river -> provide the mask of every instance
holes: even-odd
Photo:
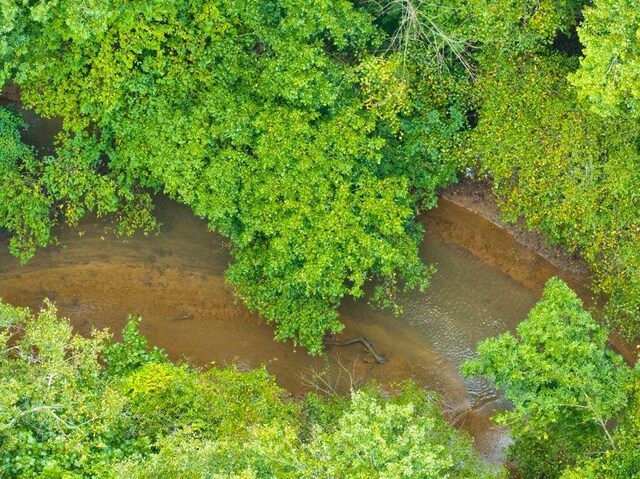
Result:
[[[159,195],[156,199],[157,216],[162,225],[160,234],[118,239],[105,230],[109,222],[88,217],[76,229],[56,228],[57,244],[40,251],[28,265],[21,265],[7,253],[6,239],[0,243],[0,297],[11,304],[40,308],[43,298],[50,298],[81,334],[89,334],[92,328],[108,327],[117,334],[124,325],[128,314],[142,315],[141,330],[153,344],[165,348],[173,359],[187,359],[200,366],[234,364],[246,370],[264,364],[282,386],[296,396],[310,389],[313,376],[326,370],[325,383],[341,393],[353,385],[374,379],[385,385],[411,378],[440,393],[450,420],[473,435],[477,447],[490,462],[502,461],[509,434],[490,420],[492,414],[508,405],[486,381],[461,379],[458,365],[473,354],[478,341],[505,331],[513,331],[539,297],[545,281],[554,274],[562,276],[578,288],[584,279],[567,276],[492,223],[441,197],[438,207],[420,217],[427,231],[421,249],[421,257],[438,268],[426,293],[409,293],[400,298],[405,311],[401,317],[370,308],[365,301],[346,301],[340,312],[347,329],[342,337],[365,336],[388,361],[377,365],[359,345],[328,348],[326,358],[312,357],[288,343],[274,343],[272,328],[234,299],[232,289],[224,282],[223,273],[231,259],[224,238],[207,230],[205,223],[193,216],[187,208]],[[56,125],[30,117],[32,127],[25,138],[42,146],[49,144]]]

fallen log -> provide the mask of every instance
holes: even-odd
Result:
[[[386,359],[381,355],[375,351],[371,344],[366,338],[362,337],[358,337],[340,341],[333,338],[329,336],[325,336],[324,341],[325,346],[329,345],[334,346],[347,346],[358,343],[362,344],[370,355],[375,359],[376,363],[381,364],[386,363]]]

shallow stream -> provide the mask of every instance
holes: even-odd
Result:
[[[61,314],[70,318],[77,331],[86,334],[94,327],[120,331],[129,313],[143,316],[141,329],[153,344],[165,348],[173,359],[187,358],[197,365],[237,363],[240,368],[253,368],[265,363],[281,385],[295,395],[310,389],[313,377],[328,369],[320,384],[343,392],[355,383],[374,379],[385,385],[411,378],[441,394],[450,420],[474,435],[478,449],[491,461],[500,461],[509,435],[490,421],[491,414],[507,405],[491,386],[481,380],[465,381],[459,375],[459,364],[474,353],[476,342],[508,330],[514,330],[539,297],[544,281],[557,273],[579,289],[584,279],[565,276],[540,256],[518,244],[505,230],[443,198],[437,208],[420,217],[427,231],[421,250],[423,260],[438,267],[427,292],[408,294],[401,298],[405,313],[398,319],[389,313],[372,309],[363,301],[347,301],[340,311],[347,328],[342,337],[366,336],[387,359],[387,364],[377,365],[359,345],[328,348],[327,358],[311,357],[287,343],[274,343],[272,328],[234,299],[231,288],[224,283],[223,272],[231,260],[224,239],[207,231],[206,225],[191,214],[189,209],[160,196],[156,201],[157,215],[162,227],[158,236],[137,235],[122,241],[105,231],[106,222],[89,217],[77,229],[57,228],[58,244],[41,251],[24,267],[7,253],[6,239],[0,243],[0,297],[11,304],[39,308],[44,297],[54,300]],[[26,138],[42,146],[49,142],[56,126],[31,118],[33,126]]]

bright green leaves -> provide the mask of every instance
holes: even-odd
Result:
[[[348,477],[356,479],[381,478],[389,479],[398,478],[476,478],[503,477],[501,470],[494,470],[480,463],[466,439],[460,436],[440,417],[437,401],[414,386],[408,385],[401,395],[390,400],[384,400],[374,392],[360,391],[353,393],[347,406],[336,422],[315,427],[313,438],[305,448],[310,466],[306,473],[310,477]]]
[[[13,254],[25,260],[33,255],[37,247],[48,244],[50,240],[50,231],[53,224],[49,216],[51,206],[51,202],[38,183],[33,179],[39,175],[40,166],[33,149],[21,142],[19,129],[26,126],[23,121],[4,108],[0,108],[0,225],[11,233],[10,249]]]
[[[236,260],[228,275],[247,304],[278,325],[277,338],[292,339],[317,354],[322,349],[322,334],[341,330],[336,311],[344,295],[361,296],[366,282],[381,280],[381,303],[392,305],[397,290],[405,286],[425,287],[430,273],[417,256],[420,231],[413,221],[420,202],[430,207],[435,202],[435,189],[454,179],[454,166],[440,150],[463,125],[448,112],[451,101],[427,102],[426,121],[413,122],[408,116],[415,111],[409,91],[424,75],[418,66],[409,71],[399,57],[373,56],[385,38],[370,16],[347,1],[265,0],[211,2],[174,0],[149,4],[113,1],[109,8],[97,6],[82,12],[66,3],[35,20],[21,9],[29,50],[21,51],[15,37],[7,36],[15,48],[5,57],[28,105],[45,116],[62,115],[65,128],[76,133],[65,138],[63,147],[82,158],[95,157],[96,148],[101,150],[100,162],[84,163],[77,177],[67,188],[54,180],[80,163],[62,154],[50,187],[71,200],[64,208],[72,224],[91,206],[97,211],[131,211],[133,225],[144,224],[145,198],[137,193],[138,186],[160,190],[185,204],[231,240]],[[92,175],[91,169],[108,169],[108,175]],[[427,131],[428,139],[418,138],[418,130]]]
[[[184,435],[189,442],[196,443],[205,440],[233,441],[239,444],[251,435],[251,430],[267,427],[286,427],[296,420],[299,410],[296,404],[283,399],[284,393],[275,383],[274,378],[268,375],[264,368],[245,373],[241,373],[233,367],[223,370],[212,369],[206,372],[200,372],[186,365],[176,365],[165,360],[161,362],[149,362],[125,377],[118,385],[119,389],[127,398],[128,412],[131,423],[129,433],[135,437],[148,438],[152,443],[173,435]]]
[[[217,441],[199,441],[187,436],[176,436],[162,442],[160,452],[143,462],[127,461],[120,469],[120,475],[135,478],[169,478],[178,476],[192,478],[225,477],[297,479],[303,477],[386,478],[440,478],[445,477],[465,479],[504,478],[504,470],[485,465],[474,450],[468,438],[462,436],[443,420],[436,401],[417,387],[409,385],[399,396],[385,399],[374,389],[352,393],[351,398],[333,403],[315,396],[314,403],[333,409],[335,421],[328,423],[315,423],[303,439],[300,435],[300,427],[309,427],[309,412],[305,411],[301,417],[304,421],[267,424],[255,424],[248,430],[242,443],[226,437]]]
[[[105,365],[105,374],[113,376],[124,376],[137,370],[150,363],[159,364],[167,362],[167,357],[165,352],[156,347],[150,348],[146,339],[139,331],[139,323],[142,318],[134,318],[130,316],[125,327],[122,332],[122,341],[117,343],[111,344],[105,347],[103,353],[103,358]]]
[[[312,127],[281,111],[280,118],[270,120],[266,131],[258,140],[254,151],[260,163],[250,158],[243,166],[252,174],[245,174],[238,196],[237,219],[241,228],[237,237],[231,236],[240,247],[235,252],[236,260],[228,274],[245,301],[271,319],[285,316],[278,329],[278,338],[299,337],[303,345],[316,352],[321,349],[321,336],[317,333],[324,323],[333,333],[341,329],[334,309],[345,294],[361,296],[365,282],[374,277],[388,278],[400,274],[409,282],[425,277],[427,270],[417,259],[417,239],[406,232],[415,212],[404,180],[400,177],[376,178],[368,167],[384,160],[377,152],[377,142],[369,140],[366,131],[376,125],[353,110]],[[305,144],[292,143],[289,135],[293,132],[296,137],[306,139]]]
[[[580,410],[587,420],[597,421],[612,417],[623,408],[626,401],[624,385],[629,378],[629,370],[621,357],[606,348],[608,331],[596,323],[589,313],[583,309],[581,302],[565,283],[553,277],[545,287],[542,298],[517,329],[517,338],[509,333],[481,343],[478,347],[479,359],[471,360],[464,367],[466,375],[482,374],[504,388],[506,396],[514,402],[515,411],[504,414],[507,419],[510,415],[529,416],[531,427],[535,427],[535,421],[556,422],[570,409]]]
[[[62,477],[73,472],[82,471],[88,475],[102,475],[107,472],[106,461],[126,439],[124,435],[114,440],[113,433],[119,430],[124,403],[123,398],[105,382],[101,380],[99,358],[102,346],[107,337],[106,333],[95,333],[90,339],[74,335],[68,322],[59,320],[53,307],[49,304],[35,318],[27,311],[5,306],[0,307],[0,320],[2,334],[12,339],[10,351],[3,343],[0,358],[0,380],[2,387],[0,398],[0,471],[3,477],[13,478],[42,477]]]
[[[636,192],[640,184],[637,111],[638,8],[634,1],[597,1],[585,7],[581,1],[553,2],[471,2],[470,31],[480,42],[478,81],[473,92],[478,100],[477,124],[459,150],[469,164],[480,167],[492,181],[507,221],[520,221],[586,259],[593,271],[594,290],[606,298],[606,317],[630,337],[638,335],[640,311],[640,202]],[[501,417],[511,428],[516,441],[511,450],[524,477],[558,477],[566,467],[609,448],[610,453],[566,477],[608,477],[619,463],[619,477],[632,477],[625,453],[615,460],[616,436],[607,420],[620,416],[625,405],[628,368],[620,366],[620,359],[605,351],[604,332],[597,327],[563,286],[554,281],[545,288],[545,297],[519,329],[519,339],[509,334],[480,344],[480,358],[468,364],[469,372],[484,374],[505,388],[506,394],[514,402],[515,410]],[[578,30],[581,46],[572,31],[582,13],[585,17]],[[577,60],[581,47],[584,58]]]
[[[584,10],[584,19],[578,31],[580,40],[584,47],[580,68],[571,77],[571,82],[576,86],[580,96],[589,100],[594,111],[603,116],[619,115],[640,118],[640,10],[635,0],[599,0]]]
[[[474,35],[485,47],[491,55],[500,56],[504,53],[508,56],[518,54],[537,51],[552,43],[556,37],[559,30],[568,36],[577,23],[585,0],[470,0],[468,7],[471,21],[470,27]]]
[[[579,299],[560,279],[552,278],[545,287],[542,298],[517,329],[517,337],[509,333],[481,342],[478,346],[478,357],[464,364],[463,371],[467,376],[483,375],[504,389],[505,396],[513,402],[514,410],[500,414],[499,420],[509,425],[516,442],[514,453],[521,466],[524,477],[555,477],[566,465],[574,462],[580,457],[606,446],[615,447],[609,431],[609,420],[625,409],[627,398],[625,387],[631,379],[631,371],[620,356],[607,349],[607,330],[597,324],[588,312],[584,310]]]
[[[371,386],[348,397],[326,399],[311,394],[306,402],[293,402],[263,368],[243,373],[233,367],[203,371],[170,362],[162,352],[147,347],[146,339],[137,331],[138,320],[130,319],[123,332],[124,342],[109,345],[107,332],[96,332],[88,339],[73,334],[69,321],[58,319],[50,303],[37,317],[27,310],[0,305],[0,450],[0,472],[3,478],[64,477],[196,478],[231,477],[295,479],[307,477],[490,479],[505,477],[501,468],[487,466],[473,448],[471,441],[444,421],[437,399],[413,383],[404,385],[399,395],[388,395]]]
[[[516,29],[524,31],[535,25],[534,18],[539,15],[547,33],[537,39],[538,48],[507,48],[501,57],[487,45],[481,55],[482,65],[476,92],[480,100],[478,127],[470,133],[470,141],[460,149],[469,162],[477,161],[493,179],[494,189],[503,202],[503,211],[507,220],[525,219],[529,227],[542,232],[552,241],[582,254],[594,272],[594,289],[607,297],[607,317],[630,337],[638,334],[638,318],[640,314],[640,281],[637,273],[640,262],[640,198],[635,192],[640,184],[638,139],[640,132],[636,117],[637,87],[637,9],[634,1],[601,1],[583,9],[585,20],[578,29],[584,55],[581,60],[561,54],[550,45],[557,27],[567,35],[582,2],[513,2],[503,13],[504,2],[492,2],[482,8],[482,15],[488,15],[501,25],[513,13],[518,15],[531,9],[533,16],[524,16]],[[524,38],[511,31],[509,38],[519,41]]]
[[[162,436],[185,433],[193,444],[203,439],[242,440],[252,428],[264,425],[286,425],[297,418],[298,407],[282,399],[283,393],[264,369],[242,374],[233,368],[203,372],[170,363],[162,351],[148,348],[146,340],[137,330],[138,320],[130,320],[123,333],[124,343],[108,344],[109,335],[105,332],[93,332],[89,338],[74,335],[69,321],[57,318],[55,308],[48,303],[36,317],[27,310],[0,304],[0,381],[2,388],[0,399],[0,473],[3,478],[64,477],[114,478],[114,464],[134,455],[138,460],[151,453]]]
[[[364,97],[364,106],[382,120],[388,120],[394,132],[398,132],[400,128],[400,120],[399,115],[409,113],[411,109],[410,96],[410,86],[402,74],[402,58],[398,55],[392,55],[388,57],[380,57],[372,56],[365,58],[358,68],[360,88]]]

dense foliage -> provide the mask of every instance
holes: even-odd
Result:
[[[635,374],[620,356],[607,348],[608,331],[597,323],[583,307],[574,292],[561,280],[552,277],[545,287],[542,298],[518,327],[516,337],[509,332],[478,344],[478,356],[462,365],[465,375],[483,375],[504,389],[505,396],[513,402],[513,409],[498,415],[499,422],[509,425],[515,442],[510,450],[524,478],[557,477],[569,466],[587,460],[589,471],[604,470],[617,471],[615,475],[597,475],[576,477],[635,477],[640,471],[635,460],[638,456],[637,431],[637,399],[628,393]],[[622,422],[612,434],[612,419],[623,416]]]
[[[325,398],[312,394],[299,403],[287,397],[263,368],[245,373],[233,368],[202,370],[170,362],[162,351],[149,348],[137,329],[137,320],[130,319],[120,343],[111,343],[109,333],[95,330],[89,339],[73,334],[67,320],[57,318],[55,309],[50,303],[35,317],[27,310],[0,304],[0,475],[4,478],[120,477],[187,478],[235,477],[258,478],[344,477],[363,478],[503,478],[502,471],[485,466],[468,439],[443,420],[436,397],[408,383],[399,394],[389,397],[373,386],[353,393],[350,398]]]
[[[630,397],[628,406],[612,436],[615,446],[603,454],[599,454],[594,458],[586,457],[579,466],[566,470],[561,477],[565,479],[596,479],[600,478],[615,479],[637,479],[640,475],[640,380],[636,379],[635,384],[629,386]]]
[[[476,97],[478,125],[468,132],[468,139],[459,151],[463,159],[478,167],[492,181],[507,220],[515,222],[522,217],[528,227],[545,233],[549,240],[583,256],[594,271],[594,288],[608,298],[607,317],[632,338],[640,332],[640,277],[637,273],[640,263],[640,200],[638,196],[640,153],[640,124],[634,111],[638,84],[635,63],[640,51],[637,41],[638,11],[631,1],[598,1],[580,11],[581,2],[548,2],[556,7],[542,8],[544,2],[511,2],[532,5],[539,22],[531,23],[524,17],[510,26],[521,32],[511,36],[518,39],[535,25],[546,25],[545,30],[561,32],[544,40],[542,35],[530,49],[521,43],[497,51],[489,41],[478,55],[478,71],[474,91]],[[585,19],[575,32],[579,12],[584,12]]]
[[[584,20],[579,28],[580,41],[584,48],[580,69],[570,77],[580,96],[588,99],[593,110],[603,116],[616,115],[638,119],[640,114],[640,10],[635,0],[597,0],[583,10]]]
[[[374,302],[394,307],[397,289],[427,286],[430,271],[416,256],[423,229],[413,221],[419,209],[434,206],[436,189],[454,180],[456,167],[478,166],[493,180],[508,219],[526,218],[527,225],[586,258],[595,272],[595,288],[609,297],[608,316],[630,334],[636,334],[640,307],[639,258],[638,151],[638,9],[628,0],[581,1],[451,0],[438,4],[416,0],[369,2],[292,0],[129,2],[25,2],[4,0],[0,32],[0,85],[10,81],[20,85],[23,102],[45,117],[62,116],[64,126],[56,156],[43,158],[16,142],[18,123],[2,112],[2,141],[14,144],[2,153],[3,206],[0,223],[12,236],[11,250],[25,259],[52,240],[51,229],[59,220],[74,224],[88,211],[119,214],[119,232],[154,228],[148,191],[162,191],[185,204],[231,240],[235,259],[227,274],[244,302],[277,324],[277,339],[292,338],[315,353],[322,349],[321,335],[342,329],[335,310],[345,295],[361,297],[369,280],[378,280]]]
[[[635,122],[627,118],[604,118],[591,114],[587,105],[581,104],[567,82],[566,74],[575,69],[576,61],[559,54],[551,54],[543,58],[526,56],[508,65],[496,65],[478,83],[484,99],[480,122],[472,134],[472,145],[484,168],[492,175],[496,192],[504,201],[505,217],[513,221],[524,216],[529,227],[543,231],[551,241],[564,245],[571,251],[580,251],[594,269],[596,287],[609,296],[609,311],[621,329],[637,330],[638,307],[640,303],[640,277],[637,272],[640,261],[640,198],[636,193],[640,180],[638,141],[640,130]]]
[[[20,141],[23,120],[0,107],[0,233],[10,235],[10,251],[24,260],[55,240],[52,230],[58,223],[76,224],[88,212],[115,216],[118,233],[155,229],[150,195],[160,191],[185,204],[230,240],[235,260],[226,274],[245,303],[276,324],[277,339],[292,339],[314,353],[321,353],[323,334],[342,330],[337,310],[345,296],[360,297],[371,290],[374,303],[397,308],[399,290],[427,287],[432,269],[419,261],[418,246],[424,232],[415,215],[435,205],[437,190],[455,180],[457,170],[491,180],[506,220],[522,223],[586,259],[594,274],[594,288],[606,302],[606,318],[631,338],[640,334],[640,10],[635,0],[375,0],[171,0],[136,2],[121,0],[0,0],[0,88],[11,83],[19,87],[23,104],[45,117],[61,117],[63,126],[54,155],[45,155]],[[412,389],[389,401],[372,389],[331,405],[310,397],[303,406],[284,399],[265,372],[200,371],[170,363],[160,351],[149,350],[132,322],[121,345],[106,346],[104,332],[91,339],[76,338],[49,308],[33,321],[26,312],[2,307],[7,349],[1,359],[7,394],[0,396],[4,468],[16,475],[107,474],[116,463],[121,475],[156,477],[241,474],[245,477],[354,476],[483,476],[485,470],[468,451],[468,445],[442,423],[429,396]],[[519,332],[482,343],[479,358],[469,363],[467,374],[483,374],[503,386],[515,409],[501,416],[517,439],[512,451],[525,477],[638,477],[638,376],[605,348],[606,335],[562,282],[553,280]],[[222,398],[237,400],[232,408],[208,408]]]
[[[20,140],[20,130],[26,127],[24,121],[6,108],[0,108],[0,225],[11,234],[10,249],[13,254],[24,260],[32,256],[37,248],[52,242],[51,229],[58,221],[63,220],[73,227],[88,210],[100,216],[115,213],[118,217],[117,232],[124,233],[140,227],[146,231],[155,228],[155,222],[149,213],[152,208],[151,200],[148,194],[137,194],[121,186],[113,174],[101,174],[96,171],[101,163],[99,142],[81,136],[68,140],[55,156],[38,157],[35,151]]]
[[[232,241],[235,259],[227,275],[247,304],[278,324],[277,338],[293,338],[315,353],[321,349],[322,333],[342,329],[335,310],[345,295],[362,296],[364,284],[375,277],[382,282],[374,299],[391,306],[398,287],[426,287],[430,271],[418,259],[417,246],[423,231],[413,220],[419,204],[433,205],[435,188],[452,180],[455,170],[438,148],[450,144],[465,120],[445,97],[416,98],[409,89],[415,76],[433,78],[431,89],[439,82],[435,65],[409,66],[396,55],[373,55],[385,43],[386,33],[374,25],[372,15],[347,1],[253,0],[244,2],[171,0],[159,2],[97,1],[89,3],[4,1],[0,48],[3,80],[12,80],[20,86],[24,103],[45,117],[62,116],[66,138],[73,138],[79,149],[95,152],[123,192],[135,196],[140,187],[162,191],[184,203]],[[416,133],[434,130],[433,140],[426,141]],[[417,105],[421,113],[404,122]],[[33,241],[28,236],[14,241]]]
[[[469,24],[467,28],[471,31],[471,37],[480,47],[480,57],[495,59],[502,59],[508,62],[517,54],[539,52],[556,41],[559,35],[570,36],[577,22],[580,10],[586,2],[582,0],[468,0],[465,14]]]
[[[437,5],[419,0],[369,2],[288,0],[131,2],[26,2],[4,0],[0,38],[0,84],[12,81],[20,86],[24,103],[44,116],[64,118],[57,156],[41,159],[26,147],[8,148],[1,177],[10,190],[0,222],[12,235],[12,251],[25,259],[52,240],[50,229],[61,218],[74,225],[86,211],[120,214],[120,232],[154,228],[148,191],[161,191],[186,204],[232,241],[235,261],[227,272],[240,298],[277,325],[277,339],[292,338],[315,353],[322,349],[321,334],[342,329],[335,310],[345,295],[361,297],[369,280],[378,280],[375,302],[394,307],[397,289],[427,286],[430,269],[419,261],[416,250],[423,230],[413,221],[418,209],[434,206],[436,189],[454,180],[457,167],[479,166],[494,182],[508,219],[526,218],[527,225],[586,258],[595,272],[595,287],[609,298],[608,316],[630,334],[636,334],[640,307],[639,258],[638,151],[638,11],[629,0],[513,1],[451,0]],[[2,136],[15,144],[17,123],[3,113]]]

